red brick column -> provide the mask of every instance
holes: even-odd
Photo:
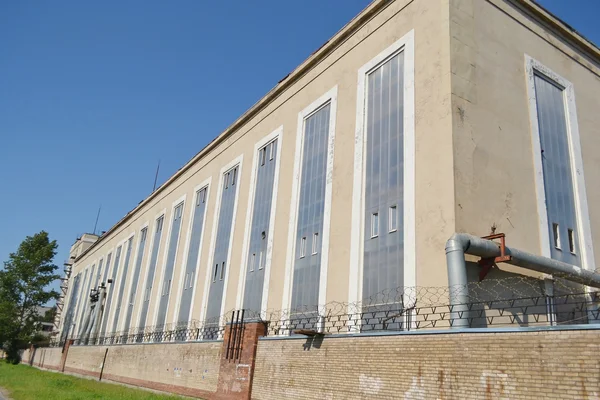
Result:
[[[61,358],[60,369],[58,369],[62,372],[64,372],[69,348],[74,342],[74,340],[72,339],[68,339],[65,343]]]
[[[30,344],[29,351],[29,356],[28,365],[32,366],[33,364],[34,359],[36,350],[36,347],[32,344]]]
[[[245,322],[241,331],[241,346],[239,350],[239,357],[232,359],[227,359],[227,354],[228,342],[231,348],[235,346],[229,340],[232,332],[231,325],[227,325],[224,336],[220,365],[217,391],[214,397],[215,399],[232,400],[251,400],[252,381],[254,372],[257,345],[259,336],[265,336],[266,332],[266,326],[263,322],[255,321],[251,322]]]

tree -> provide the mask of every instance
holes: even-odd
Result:
[[[4,262],[4,270],[0,272],[0,342],[3,346],[7,354],[7,362],[19,363],[19,349],[24,347],[35,335],[39,322],[45,317],[38,314],[38,308],[53,299],[58,299],[59,293],[54,290],[47,290],[48,285],[61,277],[56,274],[58,267],[52,262],[56,254],[57,242],[50,240],[47,232],[42,231],[34,235],[26,237],[19,247],[16,253],[11,253],[8,261]]]

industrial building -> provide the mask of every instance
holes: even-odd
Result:
[[[600,263],[600,49],[532,0],[375,0],[168,180],[101,236],[86,235],[74,246],[57,323],[59,337],[126,332],[153,327],[224,324],[229,311],[243,309],[266,318],[270,309],[317,315],[326,303],[356,304],[397,288],[450,286],[445,250],[446,242],[456,231],[481,236],[503,232],[508,246],[594,272]],[[499,262],[487,277],[527,276],[552,284],[548,275]],[[467,279],[477,281],[480,266],[469,263]],[[90,291],[101,297],[93,312]]]

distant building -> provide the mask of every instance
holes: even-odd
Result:
[[[82,237],[76,246],[61,327],[63,336],[80,334],[88,313],[90,291],[105,282],[108,290],[99,332],[127,331],[134,327],[172,325],[194,320],[213,324],[230,309],[243,309],[264,314],[267,309],[315,312],[319,306],[334,301],[353,303],[404,287],[443,287],[449,285],[444,250],[446,240],[456,231],[484,236],[495,230],[506,233],[509,245],[593,270],[600,262],[600,135],[600,49],[532,0],[433,1],[429,0],[376,0],[357,16],[156,190],[98,239]],[[493,274],[498,277],[532,273],[502,264]],[[477,280],[477,268],[472,265],[472,279]]]

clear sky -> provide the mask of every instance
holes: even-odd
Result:
[[[300,3],[277,0],[248,1],[152,0],[103,1],[0,1],[0,209],[3,213],[0,224],[0,261],[6,260],[25,236],[45,229],[60,244],[56,261],[61,267],[76,236],[93,230],[98,206],[102,206],[97,231],[107,230],[151,192],[157,163],[161,163],[159,183],[163,182],[369,3],[365,0],[304,0]],[[540,0],[541,4],[564,20],[596,44],[600,43],[600,0]]]

